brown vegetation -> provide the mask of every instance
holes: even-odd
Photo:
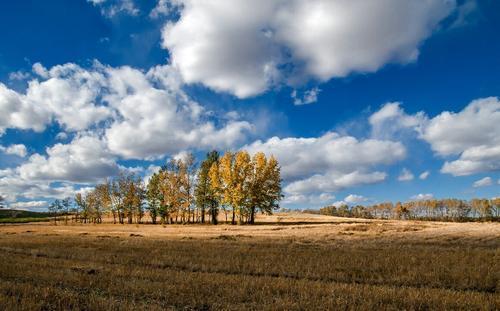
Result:
[[[355,309],[498,309],[500,305],[499,287],[500,223],[453,223],[352,219],[300,214],[279,214],[257,218],[257,226],[205,225],[115,225],[108,223],[93,225],[76,224],[62,225],[37,224],[0,226],[0,309],[197,309]]]

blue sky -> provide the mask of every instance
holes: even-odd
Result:
[[[496,1],[405,0],[365,1],[243,1],[85,0],[55,1],[5,1],[0,4],[0,134],[0,195],[6,196],[11,207],[44,209],[47,201],[82,191],[122,168],[147,176],[168,159],[191,151],[201,158],[208,150],[245,149],[275,154],[282,165],[286,207],[303,208],[342,202],[353,204],[427,197],[490,198],[498,195],[500,186],[500,37],[500,4]]]

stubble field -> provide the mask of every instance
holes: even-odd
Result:
[[[0,309],[45,309],[139,310],[174,309],[192,310],[237,309],[299,310],[326,309],[459,309],[495,310],[500,308],[500,223],[454,223],[352,219],[300,214],[279,214],[271,217],[258,217],[259,224],[253,226],[209,225],[113,225],[51,224],[45,223],[0,225]]]

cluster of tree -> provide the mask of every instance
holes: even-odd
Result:
[[[271,214],[274,210],[280,208],[278,204],[282,197],[281,188],[280,168],[276,159],[272,155],[269,159],[262,153],[256,153],[252,158],[247,151],[227,152],[221,157],[217,151],[211,151],[200,165],[199,170],[195,169],[193,157],[189,156],[186,160],[172,160],[157,173],[153,174],[147,186],[147,207],[153,223],[157,222],[156,217],[160,216],[161,222],[178,222],[179,220],[183,223],[198,222],[205,223],[207,219],[213,224],[217,224],[219,212],[224,212],[226,221],[228,221],[228,214],[231,214],[231,224],[254,223],[256,212]]]
[[[139,177],[132,173],[126,172],[121,172],[118,176],[95,186],[92,190],[85,193],[77,193],[74,199],[74,208],[72,212],[75,220],[85,223],[102,223],[104,215],[112,215],[114,224],[118,222],[122,224],[126,222],[130,224],[134,222],[141,223],[145,213],[144,202],[146,193],[143,180]]]
[[[460,221],[471,220],[498,220],[500,217],[500,198],[489,199],[473,199],[469,201],[456,199],[428,200],[411,201],[402,203],[398,202],[394,204],[390,202],[386,202],[368,206],[357,205],[351,207],[347,205],[335,206],[327,206],[320,209],[320,213],[324,215],[347,217],[394,219],[442,220]]]
[[[256,212],[270,214],[279,207],[278,203],[282,199],[280,169],[277,160],[272,156],[268,158],[262,153],[256,153],[252,158],[247,151],[227,152],[221,157],[217,151],[211,151],[197,168],[193,155],[189,155],[184,159],[172,159],[144,183],[142,179],[132,173],[123,172],[118,176],[95,186],[90,192],[76,194],[73,205],[68,199],[54,201],[49,208],[57,220],[57,215],[70,214],[72,220],[83,222],[101,223],[104,215],[112,215],[114,223],[141,223],[147,213],[153,223],[210,223],[217,224],[219,213],[223,211],[227,223],[230,214],[232,224],[254,223]]]

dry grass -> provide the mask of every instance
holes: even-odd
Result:
[[[261,217],[259,226],[166,225],[52,225],[44,224],[0,225],[0,309],[149,309],[273,309],[467,309],[495,310],[500,308],[499,290],[500,286],[500,223],[454,223],[365,220],[294,214]]]

